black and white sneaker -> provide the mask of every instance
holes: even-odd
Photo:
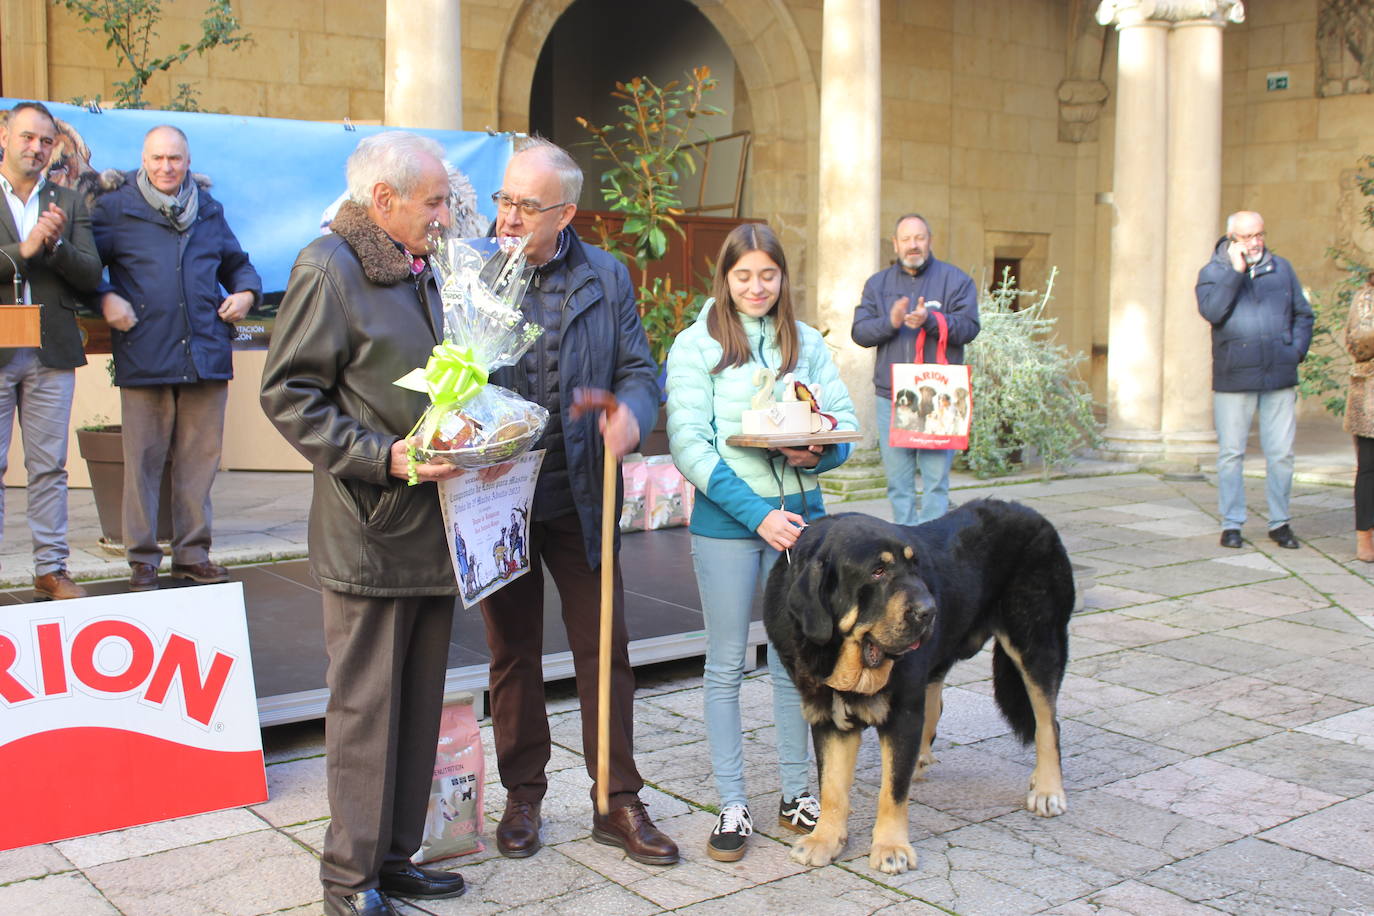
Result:
[[[779,809],[779,825],[798,833],[807,834],[814,830],[820,814],[820,802],[808,790],[792,799],[782,799]]]
[[[738,861],[745,854],[746,838],[753,833],[752,821],[747,805],[733,803],[725,806],[721,811],[708,843],[707,852],[712,859],[725,862]]]

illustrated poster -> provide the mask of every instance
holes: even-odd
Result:
[[[482,482],[477,473],[467,473],[457,478],[439,482],[439,493],[450,553],[465,606],[469,607],[529,570],[528,525],[535,484],[544,454],[543,450],[528,452],[513,460],[511,470],[497,480]]]

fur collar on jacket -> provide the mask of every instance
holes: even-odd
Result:
[[[98,173],[93,171],[84,174],[80,180],[83,187],[90,195],[97,196],[116,190],[127,182],[133,180],[137,170],[127,172],[116,169],[106,169]],[[201,173],[191,173],[191,177],[197,186],[203,190],[209,190],[212,186],[212,181],[208,176]]]
[[[412,277],[412,261],[370,217],[366,209],[352,201],[345,201],[339,208],[329,228],[349,245],[358,257],[365,276],[374,284],[390,286]]]

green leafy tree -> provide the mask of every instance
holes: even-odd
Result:
[[[601,177],[601,192],[609,210],[624,216],[623,224],[615,230],[598,216],[594,225],[598,245],[637,267],[641,278],[650,263],[662,258],[668,249],[668,232],[685,233],[675,218],[683,214],[679,192],[683,177],[695,173],[697,164],[689,144],[694,137],[707,138],[696,122],[700,118],[721,114],[721,110],[707,104],[704,97],[718,86],[705,65],[692,70],[686,82],[672,81],[661,87],[643,76],[616,85],[612,97],[624,101],[618,108],[623,120],[599,127],[578,116],[577,122],[591,134],[595,158],[609,164]],[[699,291],[674,287],[670,279],[658,278],[639,286],[639,309],[655,358],[662,364],[674,338],[695,319],[706,297]]]
[[[966,363],[972,368],[973,410],[969,448],[963,457],[969,469],[981,478],[1011,473],[1014,453],[1034,449],[1042,463],[1043,474],[1047,479],[1052,469],[1067,462],[1080,449],[1102,444],[1089,388],[1076,371],[1086,357],[1080,352],[1074,354],[1056,340],[1056,319],[1045,315],[1058,269],[1052,270],[1044,294],[1017,289],[1006,271],[999,286],[984,295],[979,305],[980,333],[965,349]],[[1016,308],[1023,299],[1031,303]]]
[[[229,0],[209,0],[201,23],[202,35],[194,44],[182,44],[173,51],[159,56],[154,53],[153,40],[159,36],[155,28],[162,17],[162,0],[56,0],[60,6],[78,15],[86,24],[84,30],[106,36],[106,48],[112,50],[119,64],[130,71],[130,77],[115,83],[114,108],[139,109],[149,107],[143,93],[153,76],[183,62],[192,54],[201,55],[215,47],[234,48],[252,39],[242,32]],[[194,111],[199,109],[196,90],[188,83],[179,83],[167,106],[169,110]]]
[[[1342,277],[1330,291],[1309,294],[1314,314],[1313,340],[1306,357],[1299,367],[1299,393],[1301,397],[1319,397],[1324,408],[1335,416],[1343,416],[1346,405],[1347,375],[1351,362],[1344,348],[1344,332],[1352,298],[1366,283],[1372,269],[1351,245],[1329,247],[1327,255],[1341,271]],[[1362,156],[1355,178],[1356,185],[1365,200],[1359,218],[1367,227],[1374,228],[1374,155]]]

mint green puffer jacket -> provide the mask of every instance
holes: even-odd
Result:
[[[780,477],[787,510],[813,518],[825,514],[816,476],[843,463],[851,452],[850,444],[828,445],[815,468],[794,473],[776,451],[728,446],[725,439],[741,431],[741,416],[756,392],[755,373],[762,367],[778,370],[782,362],[772,316],[759,319],[740,314],[750,343],[751,359],[745,364],[710,373],[721,357],[722,346],[709,335],[706,319],[712,305],[708,304],[695,323],[676,338],[667,360],[668,432],[671,452],[678,469],[698,489],[690,523],[692,533],[721,538],[751,538],[768,513],[779,506]],[[801,354],[793,374],[817,392],[823,411],[835,417],[840,430],[858,429],[853,405],[820,332],[798,321]],[[782,393],[781,379],[775,385],[775,397]]]

